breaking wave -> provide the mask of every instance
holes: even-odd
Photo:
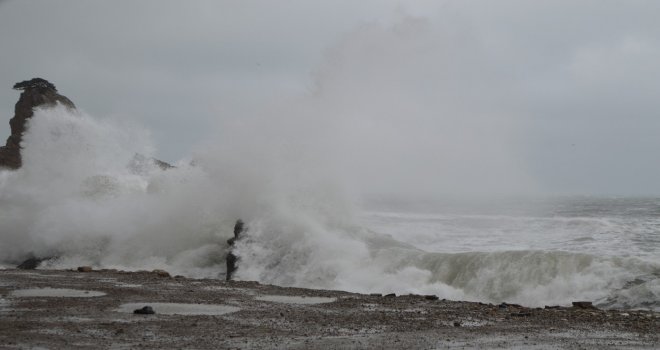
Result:
[[[361,292],[437,294],[442,298],[494,302],[506,301],[536,306],[567,303],[579,299],[593,300],[606,307],[659,309],[660,295],[660,263],[633,258],[616,257],[572,252],[533,250],[449,253],[426,252],[390,236],[374,232],[360,225],[350,196],[345,195],[336,184],[310,169],[307,162],[271,154],[263,157],[240,148],[207,150],[177,163],[175,168],[164,170],[151,160],[154,150],[146,131],[96,120],[85,114],[58,107],[37,111],[24,138],[23,167],[15,171],[0,171],[0,260],[4,266],[12,266],[31,256],[52,257],[44,267],[68,268],[82,265],[133,270],[158,268],[193,277],[224,278],[227,241],[232,235],[233,224],[239,217],[247,223],[247,235],[235,245],[240,259],[237,278],[289,286],[338,289]]]

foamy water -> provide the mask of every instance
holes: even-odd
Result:
[[[58,257],[45,263],[45,267],[68,268],[82,265],[133,270],[158,268],[193,277],[224,278],[227,246],[236,218],[245,220],[248,232],[235,248],[241,259],[236,278],[288,286],[337,289],[360,292],[436,294],[442,298],[498,302],[505,301],[531,305],[568,304],[576,300],[591,300],[604,307],[660,308],[660,244],[658,236],[660,199],[574,199],[495,201],[487,204],[454,202],[427,203],[419,200],[408,204],[374,201],[366,205],[366,210],[355,209],[350,198],[313,163],[306,162],[313,156],[285,157],[269,148],[259,157],[250,142],[234,144],[232,148],[212,148],[176,163],[177,168],[164,171],[148,161],[136,161],[136,152],[148,158],[155,152],[147,132],[102,122],[84,114],[59,108],[37,112],[24,139],[24,167],[16,171],[0,171],[0,260],[4,266],[13,266],[31,255]]]
[[[566,197],[543,199],[502,199],[498,201],[433,201],[419,202],[373,201],[372,206],[380,209],[364,213],[362,219],[365,225],[378,232],[387,234],[427,252],[416,264],[433,271],[432,280],[440,280],[460,289],[469,299],[497,301],[515,300],[530,305],[565,304],[570,300],[582,299],[595,301],[602,306],[658,309],[660,305],[660,235],[657,230],[659,226],[660,199],[648,198],[611,198]]]

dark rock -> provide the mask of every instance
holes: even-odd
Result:
[[[33,257],[26,260],[20,264],[15,268],[20,269],[32,270],[37,268],[43,261],[51,259],[52,258],[39,258]]]
[[[462,325],[460,321],[454,321],[453,324],[454,327],[461,327],[461,325]]]
[[[377,297],[382,297],[382,293],[373,293],[369,294],[370,296]]]
[[[79,272],[92,272],[93,270],[91,266],[81,266],[77,268],[78,273]]]
[[[229,251],[226,257],[226,279],[227,281],[231,280],[232,276],[238,267],[239,256],[235,255],[233,249],[235,242],[239,239],[241,234],[246,230],[244,226],[244,222],[240,219],[236,221],[234,228],[234,237],[228,240],[227,242],[229,246]]]
[[[151,272],[154,273],[160,277],[166,277],[168,278],[172,276],[166,271],[161,269],[156,269]]]
[[[17,83],[13,86],[13,89],[18,90],[36,89],[49,90],[57,91],[55,85],[42,78],[32,78],[34,79],[24,81]]]
[[[439,297],[435,295],[427,295],[423,297],[427,300],[439,300]]]
[[[598,309],[594,306],[593,306],[592,302],[586,301],[575,301],[577,302],[572,302],[572,305],[577,308],[584,309]]]
[[[384,295],[385,298],[392,298],[396,297],[396,294],[395,293],[392,293]]]
[[[134,314],[155,314],[155,312],[152,307],[148,306],[144,306],[143,308],[134,310]]]
[[[527,317],[532,315],[532,313],[528,311],[519,311],[521,312],[511,313],[511,316],[520,317]]]
[[[72,101],[66,97],[57,93],[56,87],[45,79],[37,78],[14,84],[14,89],[23,90],[18,101],[15,106],[15,115],[10,121],[11,134],[7,140],[5,146],[0,147],[0,168],[17,169],[21,167],[22,163],[20,152],[22,138],[25,131],[27,122],[34,115],[34,108],[39,107],[51,107],[60,104],[72,109],[76,108]]]
[[[244,222],[240,219],[236,221],[234,228],[234,237],[228,240],[227,242],[230,246],[234,246],[235,241],[239,239],[241,232],[242,234],[245,229],[244,228]]]
[[[227,255],[226,258],[226,267],[227,271],[226,274],[226,281],[230,281],[237,268],[239,258],[234,253],[230,251]]]

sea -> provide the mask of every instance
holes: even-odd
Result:
[[[239,258],[235,279],[280,285],[367,293],[432,294],[443,299],[522,304],[528,306],[569,305],[574,301],[590,301],[603,308],[660,310],[660,198],[547,196],[529,197],[461,197],[359,196],[327,178],[317,163],[291,162],[277,155],[257,156],[264,148],[248,142],[245,151],[237,144],[216,148],[208,146],[164,171],[152,160],[156,150],[145,131],[112,123],[60,107],[36,111],[23,140],[23,167],[17,171],[0,170],[0,267],[12,268],[29,257],[48,258],[39,268],[73,268],[84,265],[125,270],[162,269],[193,278],[225,278],[227,254],[230,248]],[[247,229],[232,248],[227,243],[239,218],[244,221]]]
[[[433,278],[461,291],[465,299],[496,302],[505,301],[537,306],[556,304],[567,305],[570,301],[587,300],[606,308],[632,308],[660,310],[660,198],[609,197],[595,196],[517,197],[516,198],[407,200],[392,198],[380,198],[371,200],[367,211],[361,216],[363,223],[371,229],[412,245],[427,257],[425,264],[432,272]]]

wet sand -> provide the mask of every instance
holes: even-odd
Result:
[[[536,349],[583,349],[660,348],[660,313],[647,311],[583,309],[571,307],[540,308],[428,299],[423,296],[376,296],[335,291],[277,287],[250,282],[190,279],[149,272],[24,270],[0,270],[0,349],[46,348],[51,349],[94,348],[124,349],[143,348],[184,348],[207,349],[242,348],[267,349],[447,349],[501,348]],[[133,314],[130,309],[151,305],[156,314]]]

